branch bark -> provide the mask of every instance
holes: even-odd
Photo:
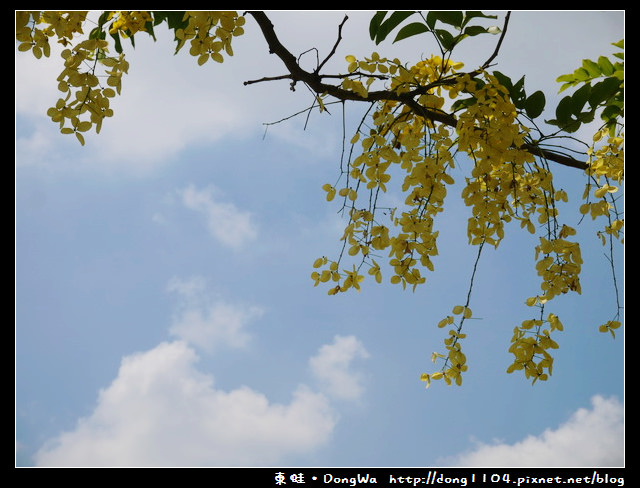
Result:
[[[390,90],[369,91],[366,97],[332,84],[323,82],[324,78],[337,76],[324,76],[319,73],[319,69],[313,72],[306,71],[299,65],[295,56],[281,43],[276,34],[273,24],[263,11],[248,11],[247,13],[252,16],[260,28],[268,46],[270,54],[275,54],[284,64],[289,74],[272,77],[267,77],[257,80],[245,82],[245,85],[262,81],[267,81],[279,79],[290,79],[292,83],[292,90],[297,82],[302,82],[318,95],[327,94],[339,100],[346,101],[358,101],[371,103],[381,101],[396,101],[406,105],[417,114],[427,119],[453,127],[457,127],[457,120],[454,115],[424,107],[416,101],[415,96],[424,91],[423,87],[415,91],[400,94]],[[587,163],[533,144],[524,144],[521,148],[537,156],[562,165],[583,170],[587,169]],[[339,35],[344,21],[340,26]]]

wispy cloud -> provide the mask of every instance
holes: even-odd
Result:
[[[177,294],[179,298],[179,304],[174,315],[170,330],[171,334],[191,344],[207,351],[211,351],[222,346],[236,348],[245,346],[251,338],[246,329],[247,323],[263,315],[263,310],[256,306],[233,303],[211,296],[206,288],[206,283],[202,277],[193,277],[188,279],[173,278],[168,285],[168,291]]]
[[[257,237],[256,225],[250,212],[240,210],[232,203],[221,201],[216,195],[216,190],[212,187],[197,189],[193,184],[179,192],[183,203],[187,208],[199,212],[204,215],[207,227],[212,236],[223,245],[233,248],[238,248]]]
[[[354,336],[336,336],[333,343],[322,346],[316,355],[310,359],[309,363],[313,373],[319,381],[324,391],[333,397],[348,400],[353,400],[359,398],[364,390],[362,375],[351,369],[351,364],[354,360],[369,357],[368,353],[360,341]]]
[[[513,444],[498,442],[489,444],[479,443],[474,449],[451,460],[451,465],[473,467],[615,467],[624,465],[624,434],[623,405],[615,398],[605,398],[601,396],[593,396],[591,408],[580,408],[563,424],[556,429],[549,429],[538,435],[533,435]]]

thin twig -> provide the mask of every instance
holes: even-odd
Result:
[[[320,63],[315,72],[319,73],[322,68],[335,53],[338,46],[342,39],[342,29],[344,25],[348,19],[348,15],[345,15],[344,19],[338,27],[338,37],[331,51],[323,61],[324,62]]]

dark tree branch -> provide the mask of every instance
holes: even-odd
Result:
[[[282,75],[270,77],[264,77],[260,79],[246,81],[245,80],[244,85],[248,85],[263,82],[280,80],[287,79],[291,79],[291,75],[286,74],[288,75]]]
[[[486,69],[490,66],[492,62],[497,56],[507,31],[511,12],[509,11],[505,14],[505,19],[502,31],[495,49],[493,53],[487,61],[483,64],[482,69]]]
[[[585,170],[588,168],[588,164],[572,157],[542,148],[534,144],[522,144],[521,148],[535,155],[547,160],[555,162],[562,165],[578,169]]]
[[[261,30],[269,48],[269,52],[279,57],[284,64],[289,74],[273,77],[266,77],[259,80],[247,81],[245,85],[262,81],[268,81],[280,79],[292,79],[292,86],[298,82],[304,83],[316,94],[326,94],[343,101],[358,101],[362,102],[395,101],[406,105],[418,115],[434,122],[438,122],[453,127],[457,127],[457,120],[454,115],[424,107],[418,103],[415,97],[431,87],[420,87],[415,90],[400,94],[390,90],[381,90],[368,92],[367,96],[363,96],[335,85],[324,83],[323,79],[336,76],[324,76],[320,74],[319,70],[333,54],[341,38],[341,30],[347,18],[339,26],[339,37],[332,51],[315,72],[306,71],[298,63],[295,56],[282,45],[275,32],[273,24],[263,11],[250,11],[246,12],[254,18]],[[534,144],[523,144],[521,148],[537,156],[562,165],[583,170],[588,168],[586,163],[568,156],[551,151]],[[496,49],[485,65],[489,64],[497,56],[506,28],[506,18],[505,28]],[[450,80],[442,80],[433,85],[446,83]]]

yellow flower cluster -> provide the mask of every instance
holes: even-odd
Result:
[[[602,325],[599,327],[599,331],[604,333],[609,332],[615,339],[615,330],[619,328],[621,326],[621,322],[616,320],[611,320],[606,323]]]
[[[345,58],[348,64],[347,71],[354,75],[358,74],[364,81],[350,77],[344,78],[341,85],[343,89],[352,91],[358,94],[364,98],[368,95],[369,88],[376,79],[375,75],[396,75],[401,63],[397,58],[392,60],[382,57],[375,51],[370,57],[367,57],[362,60],[357,60],[355,56],[349,55]]]
[[[402,67],[398,70],[398,74],[391,80],[391,88],[398,93],[405,93],[417,87],[429,87],[429,93],[423,95],[420,101],[425,107],[434,108],[441,108],[445,100],[441,98],[442,90],[448,91],[452,88],[448,85],[440,83],[448,76],[453,74],[464,66],[463,63],[444,60],[439,56],[433,56],[420,62],[408,69]]]
[[[504,223],[516,219],[531,233],[535,233],[534,219],[546,232],[546,237],[541,237],[535,256],[537,273],[542,279],[540,296],[531,297],[525,302],[530,306],[544,307],[545,303],[557,296],[572,291],[581,293],[579,278],[582,262],[579,244],[566,238],[575,234],[574,229],[564,224],[559,230],[557,202],[567,201],[566,191],[554,189],[552,174],[544,164],[537,164],[531,154],[520,149],[527,135],[527,130],[517,122],[517,113],[505,90],[493,77],[485,75],[486,83],[478,89],[472,80],[463,78],[450,94],[465,91],[473,94],[477,101],[460,115],[458,126],[459,144],[475,161],[474,167],[463,193],[466,204],[471,206],[473,216],[469,219],[468,234],[471,244],[489,243],[497,246],[504,235]],[[523,370],[527,378],[546,380],[551,373],[553,360],[548,350],[557,348],[557,344],[550,338],[550,331],[563,329],[558,317],[551,313],[546,321],[526,321],[515,331],[510,350],[516,358],[508,371]],[[542,330],[543,323],[551,323],[551,329]],[[536,334],[530,335],[531,329],[537,329]]]
[[[83,34],[82,25],[86,18],[87,12],[73,12],[46,11],[42,12],[16,12],[16,36],[19,42],[19,50],[24,51],[31,50],[37,58],[50,55],[49,37],[57,37],[59,42],[67,47],[60,53],[65,65],[57,79],[59,91],[65,94],[46,112],[55,123],[59,123],[62,134],[74,134],[82,145],[85,141],[83,133],[93,128],[99,133],[104,118],[112,116],[113,112],[110,106],[110,101],[121,89],[121,76],[128,71],[128,64],[122,54],[117,57],[108,57],[108,41],[98,39],[84,39],[71,46],[75,34]],[[102,86],[101,79],[105,80],[107,86]],[[100,67],[104,72],[97,72]]]
[[[111,99],[121,92],[122,75],[128,72],[129,65],[122,53],[109,57],[109,37],[103,29],[109,21],[108,34],[131,38],[138,32],[148,32],[148,23],[153,22],[152,11],[107,11],[102,14],[96,28],[86,38],[73,44],[75,34],[84,34],[82,28],[87,18],[87,11],[17,11],[16,16],[16,37],[19,51],[31,51],[36,58],[48,57],[51,51],[50,38],[55,37],[65,48],[61,54],[64,61],[64,68],[58,79],[58,88],[64,95],[46,112],[55,123],[60,124],[61,133],[75,135],[82,145],[85,141],[83,134],[94,128],[99,133],[104,118],[113,114],[110,104]],[[198,58],[198,64],[204,64],[209,58],[222,63],[224,53],[232,56],[231,38],[243,34],[244,17],[233,11],[196,11],[186,13],[184,19],[189,24],[183,29],[177,29],[176,34],[179,41],[178,50],[190,39],[191,44],[190,53]],[[116,50],[120,53],[120,46],[116,43]]]
[[[624,137],[623,134],[609,137],[606,144],[602,145],[599,149],[592,148],[589,152],[591,156],[589,163],[589,168],[586,170],[589,175],[599,179],[604,178],[615,181],[620,185],[624,179]],[[606,127],[594,135],[594,142],[600,141],[602,137],[609,132]]]
[[[581,293],[579,276],[581,269],[582,261],[579,244],[562,238],[551,240],[541,237],[540,242],[535,251],[536,266],[537,274],[543,278],[541,286],[543,294],[537,298],[537,303],[545,303],[557,296],[572,291]],[[574,230],[565,225],[562,229],[570,231],[566,235],[575,234]],[[545,256],[538,260],[540,254]],[[531,304],[531,298],[528,303]]]
[[[459,148],[469,154],[475,163],[462,194],[464,201],[472,210],[472,215],[469,219],[467,232],[470,243],[474,245],[486,242],[497,247],[504,236],[504,224],[517,217],[531,232],[534,228],[529,219],[536,212],[540,213],[538,221],[543,224],[555,212],[549,205],[549,195],[552,190],[551,174],[540,167],[529,168],[527,163],[534,163],[534,157],[528,152],[520,149],[528,131],[517,122],[515,106],[510,100],[507,92],[493,76],[486,75],[487,83],[479,87],[465,74],[450,92],[456,94],[463,90],[471,93],[477,100],[459,116],[457,128]]]
[[[497,247],[504,237],[506,224],[514,220],[533,234],[539,226],[545,233],[536,249],[536,269],[541,279],[541,294],[527,300],[528,305],[541,307],[555,296],[573,291],[580,293],[581,258],[579,245],[567,238],[575,233],[574,228],[559,225],[557,203],[568,200],[566,193],[554,187],[552,175],[544,162],[539,163],[530,152],[522,149],[529,136],[527,128],[519,124],[517,111],[506,90],[493,75],[482,73],[480,82],[465,75],[454,75],[462,65],[433,57],[408,68],[374,54],[362,62],[347,56],[349,74],[361,76],[342,86],[364,96],[376,73],[394,73],[389,84],[399,93],[414,91],[421,94],[415,99],[429,110],[444,110],[446,92],[453,99],[463,92],[474,99],[458,115],[455,141],[449,128],[419,115],[405,105],[391,101],[381,103],[371,117],[373,128],[357,133],[350,143],[360,143],[361,151],[342,175],[348,180],[344,186],[324,184],[328,201],[341,197],[349,218],[343,237],[343,251],[336,262],[321,258],[313,264],[318,270],[311,273],[315,284],[331,281],[336,283],[328,292],[334,294],[351,288],[365,278],[355,271],[362,265],[369,265],[369,275],[382,282],[382,270],[375,258],[386,251],[391,271],[390,282],[414,288],[425,281],[423,269],[433,270],[432,258],[438,254],[435,218],[442,211],[447,190],[454,182],[450,172],[455,163],[450,149],[455,145],[472,159],[473,165],[462,192],[462,198],[471,211],[467,231],[470,244],[481,247],[486,243]],[[551,313],[546,321],[525,321],[514,336],[511,352],[517,357],[509,371],[523,370],[528,378],[546,379],[551,372],[553,359],[548,351],[558,346],[550,337],[550,331],[562,330],[562,323]],[[451,326],[445,342],[447,353],[433,355],[444,360],[444,366],[437,373],[421,375],[424,382],[443,379],[449,384],[460,384],[467,364],[460,347],[462,324],[472,314],[467,307],[457,306],[453,315],[441,320],[439,327]],[[387,225],[379,220],[378,197],[387,190],[398,175],[405,207],[401,209],[387,209],[392,224]],[[614,140],[594,158],[590,169],[611,180],[619,175],[620,163],[609,156],[619,149]],[[360,264],[347,274],[339,271],[341,258],[348,256],[360,258]],[[598,186],[597,196],[614,191],[612,186],[603,183]],[[613,233],[620,227],[615,223],[609,227]],[[460,315],[459,325],[455,325],[455,314]],[[551,324],[550,330],[542,330],[544,324]],[[614,324],[605,329],[613,332]]]
[[[109,33],[113,34],[117,33],[123,37],[130,37],[140,31],[146,31],[146,24],[153,20],[149,11],[113,11],[107,19],[115,19],[110,26]]]
[[[614,238],[624,242],[623,231],[624,221],[616,204],[616,196],[624,180],[624,134],[611,135],[609,129],[604,128],[593,136],[594,145],[589,152],[590,159],[586,173],[589,178],[583,196],[586,201],[580,208],[580,212],[584,215],[589,214],[592,218],[605,217],[607,223],[603,230],[596,232],[604,245]],[[609,332],[615,339],[615,330],[621,326],[617,312],[615,317],[599,327],[599,331],[604,333]],[[595,145],[600,142],[604,135],[608,136],[606,142],[596,149]],[[591,197],[595,197],[596,201],[591,201]]]
[[[16,38],[20,43],[17,50],[24,52],[30,50],[36,58],[46,57],[50,56],[50,49],[49,38],[56,36],[61,44],[66,45],[72,40],[75,34],[83,34],[82,25],[87,15],[88,11],[72,11],[68,12],[52,11],[16,11]]]
[[[545,381],[553,372],[553,358],[547,350],[552,349],[557,349],[558,345],[551,337],[552,331],[563,331],[563,325],[555,314],[549,314],[546,320],[538,319],[524,320],[520,327],[515,327],[509,350],[514,356],[514,361],[507,369],[507,374],[519,370],[524,372],[526,378],[531,379],[534,384],[537,380]],[[544,329],[545,324],[550,326]]]
[[[373,128],[356,134],[350,143],[360,143],[361,153],[351,161],[347,173],[347,184],[340,188],[330,184],[323,185],[328,201],[340,196],[343,200],[344,208],[348,209],[349,220],[342,238],[344,245],[342,256],[361,257],[360,265],[369,265],[369,273],[379,284],[382,280],[381,266],[374,258],[386,251],[391,272],[390,282],[414,288],[426,281],[422,270],[434,270],[433,259],[438,253],[437,241],[438,235],[435,225],[437,215],[442,212],[447,191],[454,181],[450,173],[455,164],[451,148],[455,145],[450,128],[421,116],[403,104],[387,101],[379,105],[371,117]],[[443,93],[453,88],[442,80],[463,65],[445,61],[436,56],[421,62],[409,69],[403,67],[395,60],[387,60],[375,54],[361,62],[348,56],[349,73],[362,72],[364,82],[357,86],[343,83],[343,87],[365,95],[373,77],[367,77],[366,73],[392,73],[391,87],[400,94],[415,89],[422,93],[416,99],[423,107],[433,110],[443,109],[446,102]],[[444,358],[444,366],[440,371],[421,376],[426,383],[443,378],[447,384],[462,384],[462,373],[469,367],[459,341],[466,336],[461,331],[462,322],[471,317],[471,310],[465,306],[455,306],[452,315],[439,323],[439,327],[453,326],[444,342],[448,353],[444,355],[434,353],[434,359]],[[321,271],[313,271],[312,276],[316,284],[330,280],[339,283],[328,291],[333,294],[350,288],[339,284],[343,280],[349,282],[349,278],[339,272],[339,262],[320,258],[314,264],[317,268],[326,267]],[[377,203],[380,195],[390,190],[392,175],[399,175],[398,189],[404,196],[404,209],[383,209],[390,216],[390,226],[379,220],[380,209]],[[454,325],[454,315],[460,315],[460,325]],[[357,205],[362,199],[366,203],[362,206]]]
[[[586,173],[590,177],[582,197],[586,202],[580,206],[580,212],[584,215],[588,214],[594,219],[605,215],[610,223],[599,234],[604,245],[606,241],[606,234],[622,240],[622,229],[625,221],[619,217],[617,209],[613,203],[613,199],[624,179],[624,138],[622,134],[618,136],[608,137],[607,141],[598,148],[592,147],[589,152],[590,159]],[[609,131],[605,128],[594,135],[594,144],[600,140]],[[596,201],[590,201],[591,196],[595,197]]]
[[[575,230],[567,225],[563,225],[555,239],[540,238],[540,243],[536,248],[536,268],[538,275],[542,277],[541,289],[543,294],[527,298],[526,303],[530,307],[538,306],[542,312],[547,302],[557,296],[572,291],[580,293],[581,289],[579,278],[582,262],[580,248],[577,243],[566,240],[568,236],[575,235]],[[509,350],[514,356],[514,360],[507,370],[508,374],[520,370],[534,383],[538,380],[547,380],[552,373],[553,359],[548,350],[558,348],[557,343],[550,338],[553,331],[563,331],[563,326],[558,317],[551,313],[546,320],[538,319],[524,320],[520,326],[515,328]],[[549,324],[549,328],[543,328],[545,324]]]
[[[314,268],[319,268],[328,264],[330,268],[320,271],[322,272],[314,271],[312,274],[312,278],[315,282],[315,287],[321,282],[327,282],[329,281],[338,282],[342,277],[338,270],[338,263],[334,261],[330,261],[325,257],[317,259],[314,263]],[[343,270],[345,278],[342,283],[329,290],[329,294],[333,295],[339,292],[344,292],[351,288],[353,288],[360,292],[360,282],[364,280],[364,276],[360,275],[354,264],[352,270]]]
[[[447,355],[435,352],[431,355],[432,363],[442,359],[445,363],[440,370],[431,374],[423,373],[420,379],[425,382],[427,389],[430,385],[432,380],[436,380],[443,379],[448,386],[454,383],[459,386],[462,384],[462,373],[468,370],[467,360],[465,355],[462,351],[460,340],[464,339],[467,335],[461,332],[463,321],[472,317],[472,312],[469,307],[461,305],[455,305],[452,311],[453,314],[446,317],[437,324],[439,328],[454,324],[455,319],[454,315],[461,316],[459,325],[449,330],[448,337],[443,341],[447,350]]]
[[[433,92],[424,94],[418,101],[425,107],[430,108],[441,108],[445,100],[440,97],[442,88],[448,91],[449,87],[440,83],[445,78],[463,67],[463,64],[445,60],[438,56],[433,56],[420,62],[408,69],[403,66],[400,60],[396,58],[392,59],[381,57],[377,52],[373,52],[370,57],[366,57],[362,60],[358,60],[355,56],[349,55],[345,58],[348,64],[347,71],[353,76],[343,79],[342,88],[353,91],[366,98],[371,85],[381,76],[391,78],[390,89],[399,94],[407,92],[418,87],[424,87]],[[354,78],[357,74],[359,79]]]
[[[370,267],[369,272],[378,282],[382,282],[382,272],[377,262],[369,258],[382,251],[387,251],[392,272],[391,283],[414,287],[426,281],[420,268],[433,269],[432,257],[437,255],[437,232],[434,228],[434,218],[442,209],[448,186],[455,182],[448,172],[454,165],[453,157],[449,150],[453,144],[448,128],[440,126],[435,130],[430,122],[397,102],[388,101],[381,104],[372,116],[375,127],[364,138],[358,132],[351,141],[352,145],[360,142],[362,152],[350,162],[347,185],[339,189],[329,183],[323,186],[329,201],[340,195],[343,199],[345,208],[349,208],[349,220],[342,238],[348,256],[360,256]],[[353,73],[359,70],[365,73],[389,73],[393,75],[392,86],[404,91],[410,82],[416,87],[440,78],[439,69],[449,70],[450,66],[438,58],[425,61],[410,70],[401,67],[397,60],[389,60],[374,53],[362,62],[348,56],[349,71]],[[391,225],[397,232],[392,236],[389,227],[375,217],[379,195],[388,191],[392,173],[398,169],[404,174],[401,188],[406,197],[406,209],[398,214],[390,212]],[[432,106],[442,106],[444,100],[438,95],[426,93],[435,99]],[[360,195],[365,195],[366,204],[363,208],[356,205]],[[344,286],[338,285],[328,292],[344,291]],[[361,87],[368,86],[372,77],[363,84],[358,81]],[[338,281],[344,276],[339,273],[333,277]],[[312,277],[317,284],[318,275],[315,271]],[[365,88],[350,88],[357,92]]]
[[[57,101],[55,106],[48,109],[47,113],[55,123],[59,123],[62,134],[75,134],[79,141],[84,145],[84,138],[83,133],[94,127],[97,133],[100,131],[104,117],[111,117],[114,113],[110,107],[110,99],[121,92],[121,78],[128,70],[129,66],[122,53],[117,57],[106,57],[107,41],[96,39],[83,40],[72,48],[63,50],[61,56],[64,60],[64,69],[58,77],[58,89],[65,95]],[[99,75],[106,77],[106,86],[101,85],[99,77],[96,73],[97,66],[104,67],[104,75]]]
[[[345,60],[349,63],[347,69],[348,73],[353,73],[359,70],[363,72],[367,72],[372,74],[378,72],[382,74],[389,74],[394,75],[401,65],[399,60],[395,59],[391,62],[386,58],[381,58],[377,52],[373,52],[371,56],[360,61],[357,60],[355,56],[351,55],[346,56]]]
[[[131,37],[140,32],[147,32],[148,23],[153,21],[152,13],[147,11],[107,11],[100,16],[99,24],[88,37],[73,44],[75,34],[83,34],[82,26],[87,19],[87,11],[18,11],[16,15],[16,36],[19,51],[31,51],[37,59],[51,54],[50,38],[55,37],[65,48],[61,54],[64,61],[64,68],[58,79],[58,88],[64,95],[46,112],[55,123],[59,123],[62,134],[74,134],[83,145],[85,141],[83,134],[94,128],[99,133],[104,118],[113,115],[110,102],[121,90],[123,74],[127,73],[129,66],[122,53],[114,57],[109,55],[109,41],[103,28],[109,21],[108,34]],[[188,23],[187,27],[176,32],[179,42],[178,50],[190,39],[191,43],[190,53],[198,58],[198,64],[204,64],[209,58],[222,63],[224,53],[232,56],[231,38],[243,34],[244,17],[232,11],[211,12],[198,11],[186,13],[184,18]]]
[[[198,58],[198,64],[202,65],[210,59],[220,63],[224,61],[223,52],[232,57],[233,53],[231,44],[232,38],[242,35],[244,31],[243,26],[246,19],[235,11],[187,11],[183,20],[189,20],[186,28],[177,30],[176,35],[179,41],[178,49],[181,49],[186,42],[190,41],[190,54]]]

